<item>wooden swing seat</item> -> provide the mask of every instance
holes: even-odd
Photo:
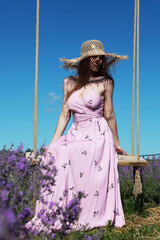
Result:
[[[118,166],[135,166],[137,167],[148,166],[148,164],[147,160],[143,159],[145,158],[139,157],[139,159],[137,159],[137,155],[124,155],[118,154]]]

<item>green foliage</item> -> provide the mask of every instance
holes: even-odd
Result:
[[[32,152],[33,150],[32,151],[29,147],[25,152],[25,153],[28,152]]]

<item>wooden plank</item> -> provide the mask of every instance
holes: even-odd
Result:
[[[148,166],[148,163],[144,158],[140,157],[139,158],[137,161],[137,156],[135,155],[122,155],[118,154],[118,166],[135,166],[139,167],[144,166]]]

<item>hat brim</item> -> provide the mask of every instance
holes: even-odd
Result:
[[[74,69],[76,70],[80,61],[88,57],[95,56],[93,55],[84,55],[86,56],[72,59],[60,58],[60,61],[64,64],[60,67],[62,67],[66,69]],[[104,55],[106,58],[108,67],[110,67],[116,64],[120,60],[127,60],[128,58],[128,56],[117,55],[116,53],[103,53],[105,54],[101,54],[99,55]]]

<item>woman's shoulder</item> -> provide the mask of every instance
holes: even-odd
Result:
[[[68,77],[64,78],[64,82],[67,84],[77,82],[78,81],[78,77],[76,76],[66,76]]]
[[[69,91],[74,87],[78,80],[76,76],[69,76],[65,78],[64,79],[63,84],[64,84],[68,91]]]
[[[104,77],[102,81],[103,83],[103,85],[105,89],[110,86],[113,86],[114,88],[114,80],[111,78],[106,78]]]

